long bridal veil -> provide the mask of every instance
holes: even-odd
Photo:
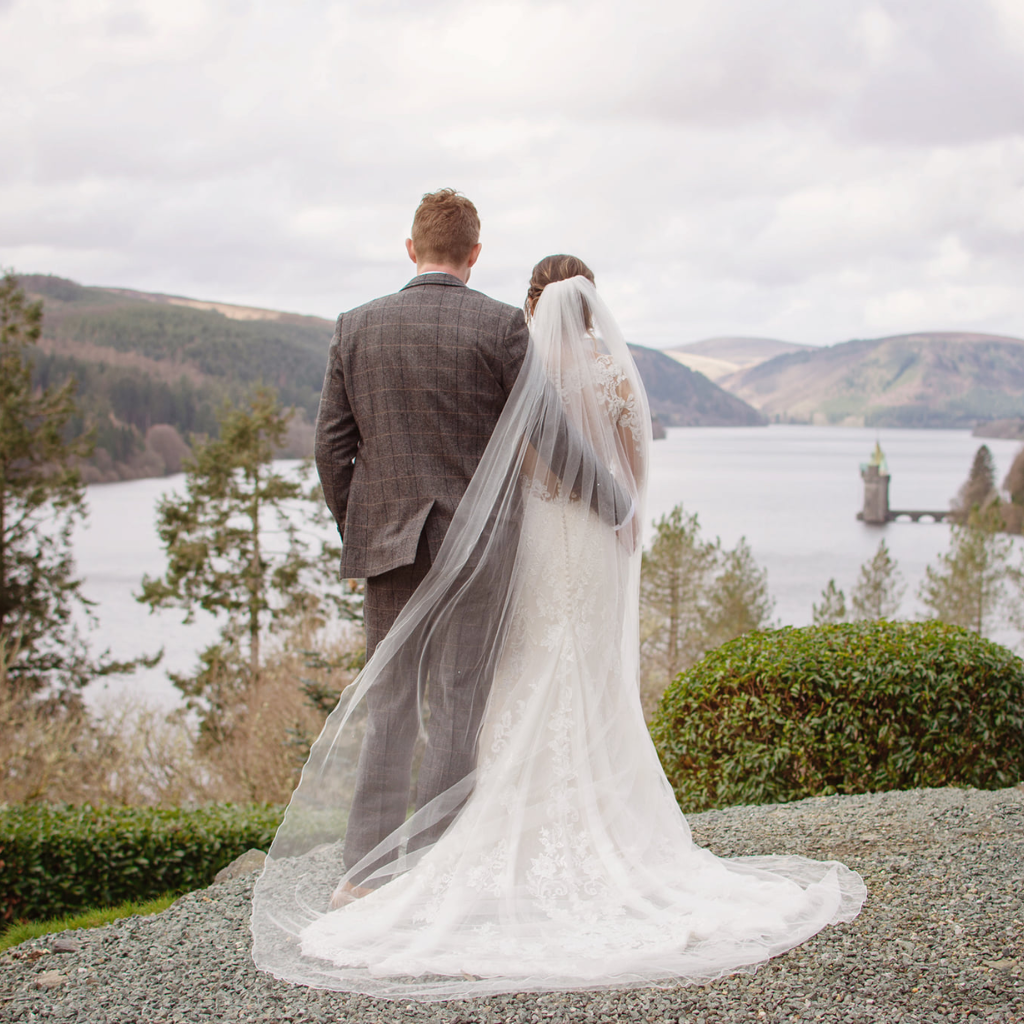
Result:
[[[642,523],[651,431],[645,395],[630,353],[612,317],[589,280],[575,278],[546,286],[535,311],[528,356],[433,567],[357,679],[348,687],[312,749],[255,889],[251,918],[256,966],[290,982],[392,998],[439,999],[506,992],[635,985],[668,980],[701,981],[755,966],[836,921],[854,918],[865,896],[863,882],[840,864],[789,857],[719,859],[694,845],[647,733],[638,696],[638,522]],[[412,793],[406,822],[354,862],[345,834],[367,729],[367,704],[388,687],[417,696],[421,726],[411,774],[423,790],[433,748],[446,745],[475,751],[474,768],[426,804]],[[331,911],[331,894],[345,881],[370,894]],[[448,715],[450,700],[462,702],[464,714]]]

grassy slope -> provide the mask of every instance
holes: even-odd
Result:
[[[805,349],[812,346],[772,339],[744,337],[717,337],[661,350],[673,359],[706,377],[717,384],[730,375],[767,361],[780,355]]]
[[[782,355],[722,380],[723,385],[774,419],[798,422],[862,423],[873,426],[969,427],[992,418],[1024,415],[1024,340],[977,334],[932,333],[900,336],[866,341],[852,341],[833,346]]]

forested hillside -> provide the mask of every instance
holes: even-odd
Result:
[[[90,483],[178,472],[191,434],[216,434],[218,408],[226,401],[236,401],[258,382],[275,386],[283,404],[296,409],[285,455],[305,456],[312,451],[312,431],[333,323],[319,318],[127,290],[90,287],[49,275],[20,275],[21,284],[30,295],[44,301],[43,332],[36,357],[35,380],[39,386],[60,383],[72,375],[77,379],[81,414],[72,425],[75,431],[96,430],[97,450],[85,472]],[[650,397],[652,410],[665,425],[757,425],[766,421],[757,410],[659,351],[633,346],[632,350]]]
[[[630,345],[630,349],[647,392],[652,413],[667,426],[757,426],[766,424],[765,416],[746,402],[724,390],[701,373],[692,370],[661,351]]]
[[[297,409],[288,454],[307,454],[311,448],[311,433],[333,324],[321,319],[121,290],[84,287],[64,279],[42,275],[23,275],[19,279],[27,292],[44,301],[44,319],[35,372],[39,385],[61,382],[73,374],[78,380],[82,415],[75,427],[93,426],[97,432],[97,451],[86,474],[91,481],[123,479],[177,471],[190,434],[215,434],[217,409],[227,400],[236,400],[257,382],[275,386],[283,403]]]

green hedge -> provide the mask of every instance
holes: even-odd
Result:
[[[87,908],[111,906],[132,899],[144,900],[168,892],[200,887],[210,883],[215,873],[249,848],[268,849],[284,810],[268,805],[237,806],[223,803],[193,810],[35,805],[0,808],[0,921],[46,919]]]
[[[1024,775],[1024,662],[1012,652],[965,629],[936,622],[918,623],[880,621],[786,629],[748,634],[720,647],[677,678],[665,693],[650,730],[682,809],[692,811],[743,803],[783,802],[815,795],[954,785],[994,788],[1016,784]]]

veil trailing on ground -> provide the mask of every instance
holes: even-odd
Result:
[[[313,748],[253,894],[253,957],[259,968],[292,982],[389,998],[442,999],[508,992],[699,982],[755,967],[833,923],[855,918],[867,893],[860,877],[841,864],[787,855],[722,859],[695,845],[646,730],[638,694],[638,523],[643,521],[651,426],[644,390],[624,341],[590,281],[577,277],[545,287],[531,323],[532,347],[432,569],[328,720]],[[411,771],[416,785],[400,787],[397,824],[380,842],[365,842],[365,808],[353,811],[361,751],[389,749],[393,738],[374,725],[376,700],[408,693],[419,710],[420,738]],[[361,896],[331,911],[332,894],[347,885]],[[461,753],[460,772],[438,769]]]
[[[472,707],[458,719],[463,734],[442,738],[449,744],[477,751],[482,728],[491,741],[510,694],[493,690],[495,674],[507,654],[520,603],[544,598],[532,573],[531,547],[539,544],[538,530],[561,531],[563,513],[585,517],[596,525],[587,536],[588,555],[597,571],[589,584],[601,591],[603,625],[617,633],[623,687],[637,693],[637,602],[640,554],[638,540],[651,430],[645,394],[629,351],[609,311],[589,281],[580,277],[547,286],[530,321],[532,343],[508,401],[431,570],[359,676],[344,693],[315,743],[274,842],[254,895],[252,926],[256,965],[280,977],[313,986],[402,995],[410,990],[398,980],[376,978],[367,969],[340,967],[301,953],[303,931],[327,913],[332,892],[345,880],[373,890],[408,871],[423,858],[459,814],[476,785],[476,769],[408,818],[402,826],[355,863],[343,858],[346,829],[356,783],[360,748],[366,738],[367,703],[376,688],[400,686],[417,693],[421,725],[412,778],[427,770],[437,705],[454,688]],[[545,524],[534,523],[529,508],[544,503]],[[566,597],[556,592],[547,595],[554,603]],[[550,608],[553,628],[560,609]],[[536,753],[524,748],[524,760]]]

